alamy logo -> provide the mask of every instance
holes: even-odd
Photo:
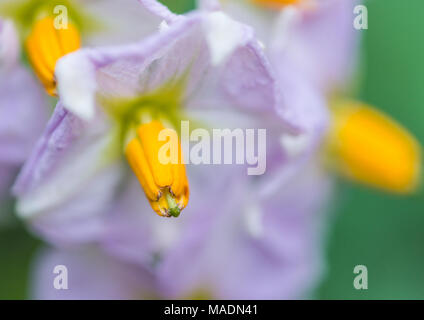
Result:
[[[54,19],[54,25],[55,29],[59,30],[62,29],[68,29],[68,10],[66,6],[62,5],[58,5],[54,8],[53,12],[56,16]]]
[[[354,277],[353,285],[356,290],[367,290],[368,288],[368,271],[366,266],[362,265],[356,265],[354,268],[353,273],[358,275]]]
[[[68,271],[66,266],[62,265],[56,265],[53,270],[53,274],[57,274],[58,275],[54,277],[53,286],[54,288],[58,290],[67,290],[68,288]]]
[[[354,9],[354,13],[356,16],[353,23],[355,29],[358,30],[364,30],[368,29],[368,10],[366,6],[364,5],[356,5]]]
[[[261,175],[265,173],[266,169],[266,129],[244,129],[239,128],[233,129],[213,129],[211,134],[208,130],[201,128],[196,128],[190,132],[189,121],[181,121],[181,130],[182,146],[184,157],[180,162],[179,153],[179,136],[174,129],[164,129],[159,133],[158,140],[164,142],[159,151],[158,157],[161,164],[180,164],[178,163],[200,165],[198,164],[209,165],[226,164],[249,165],[247,172],[248,175]],[[190,142],[196,143],[190,147]]]

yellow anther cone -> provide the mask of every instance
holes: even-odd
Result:
[[[345,175],[359,182],[396,193],[406,193],[414,191],[419,181],[421,161],[420,148],[419,144],[410,133],[386,115],[364,104],[355,102],[343,102],[334,108],[334,122],[330,142],[332,159],[340,171]]]
[[[69,23],[65,29],[55,27],[55,20],[51,17],[46,17],[37,21],[34,25],[25,43],[27,53],[30,61],[35,73],[45,88],[48,94],[53,96],[56,95],[56,84],[54,76],[55,67],[58,60],[65,55],[79,49],[81,45],[80,35],[77,28],[73,24]]]
[[[188,180],[186,175],[185,166],[182,161],[182,153],[180,144],[178,140],[178,147],[178,159],[177,163],[163,163],[159,157],[161,148],[170,141],[160,141],[160,132],[165,129],[161,122],[155,120],[145,124],[140,125],[136,131],[136,136],[129,141],[126,146],[125,152],[128,162],[139,181],[154,211],[161,216],[169,217],[172,216],[178,216],[183,209],[187,206],[189,197],[189,191]]]
[[[278,9],[282,8],[282,7],[290,5],[294,5],[298,4],[301,0],[251,0],[255,3],[259,5],[271,8]]]

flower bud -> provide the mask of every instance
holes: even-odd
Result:
[[[80,48],[81,44],[80,35],[78,30],[71,22],[64,28],[56,28],[53,17],[46,17],[35,22],[25,44],[28,56],[35,73],[43,85],[48,94],[53,96],[56,95],[56,83],[54,74],[57,61],[63,56]]]
[[[334,124],[331,134],[330,150],[337,168],[346,176],[363,183],[397,193],[408,193],[415,189],[419,181],[421,160],[419,143],[409,132],[386,115],[364,104],[353,102],[344,102],[334,107]]]

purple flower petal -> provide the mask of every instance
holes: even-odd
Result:
[[[0,18],[0,72],[4,72],[4,70],[8,70],[13,69],[17,65],[19,57],[20,51],[20,47],[19,38],[16,30],[11,20],[4,20]]]
[[[41,88],[32,76],[22,67],[16,67],[8,72],[1,74],[0,83],[0,163],[21,165],[33,148],[34,142],[41,133],[47,120],[47,104]]]
[[[76,300],[95,299],[108,300],[121,299],[125,300],[136,299],[151,296],[152,277],[147,272],[140,268],[130,265],[125,264],[103,254],[94,248],[62,251],[51,249],[41,251],[36,259],[35,268],[32,274],[32,285],[30,294],[30,298],[40,300]],[[56,289],[54,286],[56,278],[65,276],[63,267],[66,267],[67,283],[67,289]],[[64,285],[63,281],[57,281],[58,284]]]

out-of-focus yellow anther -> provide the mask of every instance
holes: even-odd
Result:
[[[46,17],[35,22],[25,44],[28,56],[35,73],[43,85],[47,93],[53,96],[56,95],[56,84],[54,74],[56,63],[60,58],[69,53],[78,50],[81,45],[80,35],[78,29],[72,23],[68,23],[67,28],[56,28],[54,19],[50,17]]]
[[[126,145],[125,152],[128,162],[139,181],[152,208],[158,215],[166,217],[178,217],[181,211],[187,206],[189,198],[189,187],[184,164],[183,165],[181,146],[178,141],[178,161],[164,164],[164,161],[160,161],[160,150],[170,140],[160,141],[159,137],[161,131],[165,129],[161,122],[155,120],[145,124],[140,125],[136,131],[136,136],[131,139]]]
[[[302,1],[300,0],[251,0],[255,3],[259,5],[275,9],[279,9],[289,5],[296,5],[300,3]]]
[[[386,115],[364,104],[355,102],[344,102],[334,108],[334,125],[331,134],[331,150],[337,167],[346,175],[354,180],[392,192],[399,193],[408,193],[415,189],[419,181],[421,163],[420,148],[419,144],[413,136],[402,127]]]

